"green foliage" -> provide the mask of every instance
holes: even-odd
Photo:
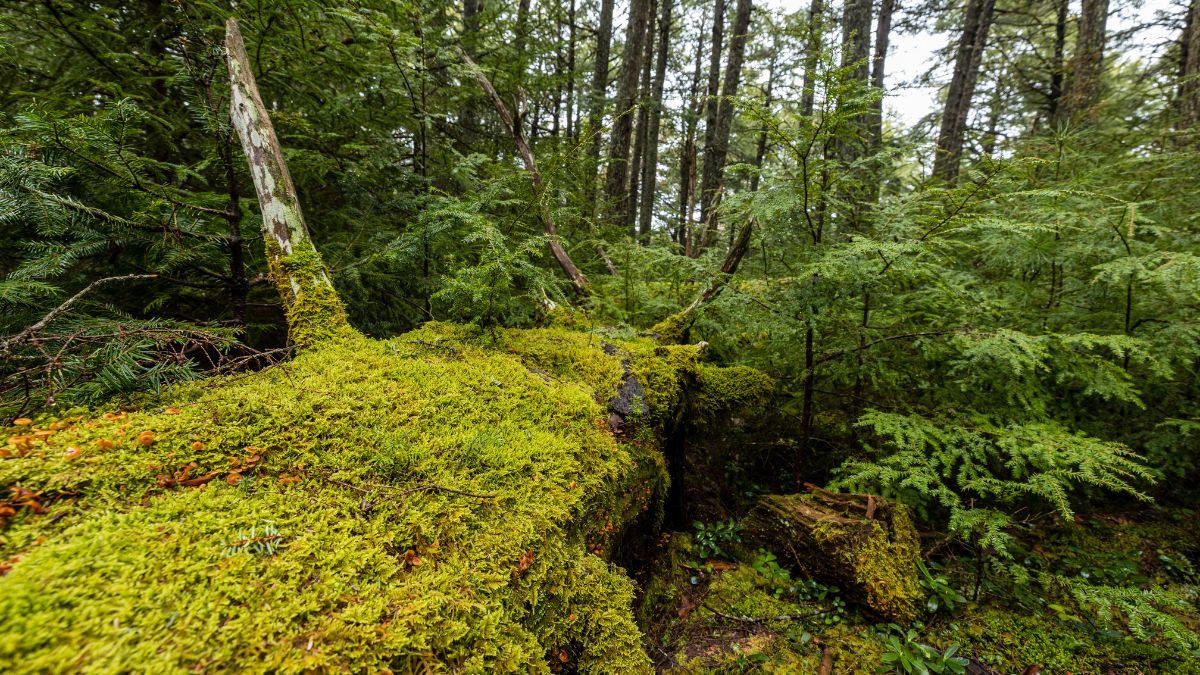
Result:
[[[921,574],[920,584],[927,594],[926,609],[931,613],[936,613],[940,610],[949,613],[953,613],[957,607],[966,603],[967,599],[951,586],[949,577],[939,574],[934,576],[927,565],[922,561],[917,561],[917,567]]]
[[[1064,520],[1072,518],[1071,493],[1081,487],[1100,487],[1140,499],[1148,499],[1135,483],[1152,481],[1152,473],[1138,461],[1137,455],[1121,445],[1078,434],[1052,423],[998,425],[981,418],[937,419],[872,411],[865,414],[858,424],[886,441],[889,449],[873,462],[852,462],[845,467],[837,484],[862,490],[876,490],[911,504],[927,518],[942,513],[949,531],[973,543],[994,549],[1006,557],[1012,536],[1005,531],[1013,524],[1012,509],[1027,503],[1047,505]]]
[[[956,655],[957,646],[953,645],[941,651],[920,642],[920,635],[913,629],[904,629],[895,624],[889,624],[877,633],[884,644],[884,651],[880,672],[902,673],[908,675],[927,675],[931,673],[940,674],[944,673],[958,675],[966,672],[968,660]]]
[[[693,522],[693,549],[701,559],[709,559],[713,558],[726,559],[731,557],[731,546],[741,543],[741,525],[732,519],[707,524],[699,521]]]

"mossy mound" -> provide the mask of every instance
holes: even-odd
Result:
[[[631,614],[632,584],[606,557],[629,523],[657,512],[667,479],[652,420],[665,418],[697,366],[694,346],[663,347],[648,340],[613,341],[617,355],[606,354],[598,336],[558,329],[482,332],[458,326],[432,324],[397,339],[377,341],[351,334],[302,352],[294,361],[261,373],[187,385],[171,393],[164,409],[39,421],[14,429],[0,454],[0,606],[0,671],[214,671],[527,672],[637,673],[651,669]],[[618,437],[606,422],[605,405],[624,376],[623,360],[646,386],[645,418]]]
[[[875,496],[834,493],[814,488],[809,494],[763,496],[745,522],[750,539],[770,548],[808,576],[840,586],[847,594],[848,599],[857,601],[882,618],[903,623],[913,620],[924,595],[918,580],[916,564],[920,556],[919,540],[907,508]]]

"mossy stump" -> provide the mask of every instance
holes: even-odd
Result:
[[[906,508],[872,495],[835,493],[815,488],[808,494],[763,496],[745,522],[748,538],[755,543],[770,549],[809,576],[841,587],[848,601],[855,602],[884,619],[905,623],[915,618],[922,594],[916,568],[920,550],[916,531]]]

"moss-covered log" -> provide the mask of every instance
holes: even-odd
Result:
[[[364,671],[548,672],[552,664],[587,673],[636,673],[650,670],[630,610],[633,585],[608,556],[631,522],[655,522],[667,480],[656,430],[698,372],[696,349],[554,329],[484,332],[452,325],[432,325],[398,338],[379,342],[351,334],[304,351],[293,361],[262,373],[184,386],[154,410],[81,413],[10,429],[0,457],[0,672],[95,671]],[[608,403],[630,374],[643,384],[646,399],[621,434],[610,429]]]
[[[849,600],[855,600],[883,618],[907,623],[915,617],[922,594],[915,565],[920,554],[919,541],[906,507],[871,495],[834,493],[814,487],[809,494],[769,495],[761,498],[745,522],[749,539],[772,550],[810,576],[840,586]]]

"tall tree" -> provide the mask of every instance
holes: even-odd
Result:
[[[592,216],[596,212],[596,174],[598,170],[602,136],[601,132],[608,82],[614,0],[601,0],[599,22],[597,28],[592,80],[589,92],[587,132],[590,136],[588,147],[589,171],[585,185],[584,200]]]
[[[816,79],[824,32],[824,21],[826,10],[825,0],[812,0],[810,6],[808,14],[805,47],[805,57],[802,89],[801,114],[806,117],[811,117],[814,111]]]
[[[652,79],[653,60],[650,55],[654,44],[655,28],[654,14],[657,7],[657,0],[651,0],[650,19],[645,26],[646,33],[643,51],[641,80],[636,127],[630,172],[626,214],[622,214],[623,223],[629,226],[633,235],[637,235],[637,219],[639,204],[639,193],[648,140],[648,132]]]
[[[680,153],[679,225],[677,231],[677,242],[684,247],[685,255],[691,256],[694,248],[694,243],[692,219],[695,207],[695,197],[697,173],[697,146],[696,142],[698,123],[705,106],[705,99],[699,95],[703,66],[704,49],[696,49],[694,67],[689,93],[683,115],[685,127],[683,143]],[[707,13],[701,17],[700,26],[707,25]]]
[[[885,82],[885,65],[890,39],[892,20],[897,0],[881,0],[876,26],[875,45],[871,66],[870,82],[872,87],[879,93],[880,97],[873,102],[870,124],[869,137],[871,149],[876,152],[882,144],[882,94]]]
[[[723,82],[714,132],[704,149],[704,169],[700,193],[701,209],[701,219],[704,229],[706,247],[715,242],[719,226],[717,214],[723,187],[725,162],[727,158],[734,114],[734,99],[738,91],[753,5],[751,0],[738,0],[732,29],[733,33]]]
[[[953,183],[957,178],[961,161],[967,123],[981,63],[993,17],[995,0],[968,0],[956,53],[954,71],[948,88],[935,150],[933,175],[948,183]]]
[[[1200,0],[1192,0],[1189,7],[1181,40],[1180,79],[1179,94],[1180,124],[1181,128],[1190,128],[1200,124]]]
[[[1092,115],[1092,109],[1099,100],[1105,48],[1107,39],[1108,0],[1082,0],[1082,9],[1078,24],[1078,33],[1068,72],[1062,103],[1059,109],[1059,120],[1083,121]]]
[[[670,0],[661,0],[661,11],[658,21],[658,36],[657,53],[655,59],[655,72],[648,104],[649,114],[647,129],[648,142],[643,166],[641,194],[639,209],[639,233],[645,242],[651,230],[656,189],[658,165],[658,151],[661,121],[664,108],[663,98],[666,74],[670,52],[670,44],[672,9],[674,3]]]
[[[629,178],[631,145],[635,115],[634,110],[637,97],[646,37],[646,25],[651,15],[651,0],[632,0],[622,55],[622,60],[606,170],[604,196],[607,204],[608,222],[616,224],[626,224],[629,212]]]

